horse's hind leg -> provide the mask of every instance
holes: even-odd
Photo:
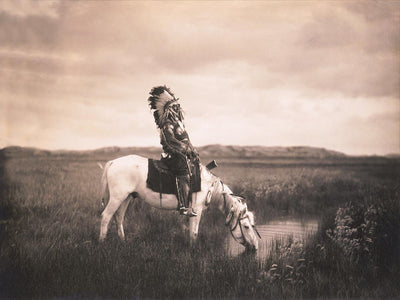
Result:
[[[108,228],[108,226],[114,214],[120,206],[121,205],[121,201],[114,197],[110,197],[110,199],[107,205],[102,214],[101,226],[100,231],[99,242],[103,242],[107,234]],[[127,197],[123,198],[126,199],[126,198]]]
[[[124,201],[122,202],[115,215],[116,217],[116,221],[117,225],[118,235],[123,242],[125,240],[125,236],[123,224],[125,214],[131,198],[129,197]]]

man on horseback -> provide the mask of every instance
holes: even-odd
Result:
[[[149,104],[154,111],[153,113],[157,127],[160,129],[160,142],[163,148],[162,159],[164,161],[176,178],[178,205],[179,210],[182,215],[195,216],[198,214],[190,207],[190,194],[191,165],[199,160],[199,155],[191,143],[187,132],[183,123],[183,112],[178,101],[179,99],[174,96],[170,89],[165,86],[157,86],[150,91]]]

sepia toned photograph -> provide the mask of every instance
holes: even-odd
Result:
[[[389,299],[400,299],[400,3],[389,0],[344,1],[312,0],[205,1],[65,0],[0,0],[0,299]]]

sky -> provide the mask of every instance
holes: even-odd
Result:
[[[400,1],[112,1],[41,1],[1,0],[0,5],[0,148],[13,145],[51,149],[93,149],[108,146],[159,146],[159,135],[147,102],[151,87],[166,84],[179,99],[185,113],[185,124],[193,145],[198,146],[210,144],[321,147],[354,155],[400,153],[400,29]]]

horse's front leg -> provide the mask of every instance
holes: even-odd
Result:
[[[199,226],[202,214],[202,208],[199,207],[195,209],[197,216],[195,217],[191,217],[189,221],[189,227],[190,245],[192,246],[194,245],[196,241],[198,236]]]

